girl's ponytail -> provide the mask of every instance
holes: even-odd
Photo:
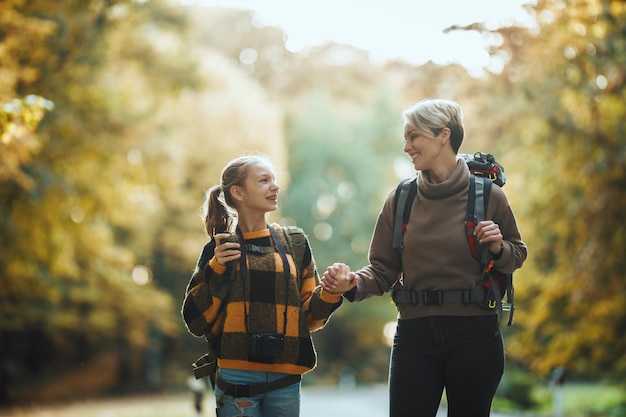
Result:
[[[206,232],[211,239],[217,234],[232,231],[231,229],[233,222],[231,212],[220,197],[222,193],[222,186],[218,185],[213,187],[207,191],[204,208],[204,214],[203,218]]]
[[[208,190],[205,197],[205,203],[203,209],[203,219],[206,231],[210,238],[213,239],[214,235],[219,233],[232,232],[236,216],[236,202],[231,193],[231,188],[234,186],[244,187],[248,169],[252,165],[260,163],[268,164],[270,160],[266,157],[261,155],[249,155],[239,157],[229,162],[224,168],[221,175],[221,184],[213,187]]]

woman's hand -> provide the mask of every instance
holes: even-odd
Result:
[[[490,220],[479,222],[474,231],[474,235],[479,244],[487,244],[490,253],[495,256],[501,255],[503,248],[502,242],[503,238],[498,224]]]

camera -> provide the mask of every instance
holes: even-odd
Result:
[[[265,333],[263,334],[254,334],[250,335],[250,354],[253,356],[276,356],[284,351],[284,334],[280,333]]]
[[[236,234],[230,233],[228,237],[224,238],[219,242],[220,244],[227,243],[238,243],[238,238]]]
[[[239,243],[239,239],[236,234],[232,233],[229,233],[228,236],[219,241],[219,245],[226,243]],[[228,275],[228,279],[233,280],[235,276],[235,264],[238,262],[235,260],[231,261],[228,261],[226,264],[227,267],[230,267],[230,271]]]

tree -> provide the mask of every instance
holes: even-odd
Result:
[[[47,111],[52,109],[53,105],[50,101],[35,95],[19,98],[14,95],[18,84],[30,82],[37,77],[38,71],[22,46],[27,45],[34,49],[40,48],[55,27],[52,23],[33,17],[23,15],[16,10],[17,5],[23,5],[23,0],[3,1],[0,5],[0,38],[2,46],[0,50],[0,61],[3,65],[0,69],[0,131],[0,181],[13,181],[21,187],[32,187],[32,180],[22,169],[41,148],[41,144],[34,132]]]
[[[528,10],[535,16],[537,26],[504,28],[497,31],[504,43],[492,51],[494,57],[507,61],[503,72],[492,77],[493,87],[501,92],[487,112],[495,116],[494,129],[517,139],[517,145],[512,147],[509,154],[517,185],[513,192],[525,239],[529,245],[529,262],[516,277],[520,307],[517,316],[518,330],[507,347],[511,355],[545,376],[556,366],[564,366],[575,374],[590,376],[609,374],[622,379],[626,369],[621,353],[626,349],[626,308],[622,301],[626,293],[623,271],[626,265],[622,252],[626,244],[626,197],[626,158],[624,83],[626,79],[626,41],[626,9],[623,2],[606,0],[554,1],[544,0]]]
[[[26,385],[31,397],[49,398],[48,382],[78,381],[78,385],[53,395],[92,394],[105,389],[128,389],[160,386],[159,372],[167,370],[164,357],[180,337],[183,324],[177,309],[189,276],[205,238],[198,213],[204,190],[217,181],[223,164],[247,149],[269,153],[279,168],[284,167],[283,114],[254,80],[247,80],[244,72],[209,47],[188,45],[186,10],[169,6],[166,2],[103,1],[50,3],[17,1],[10,4],[18,34],[24,21],[41,23],[47,36],[37,43],[27,37],[4,37],[18,57],[6,73],[17,81],[7,87],[6,96],[15,97],[37,93],[53,100],[56,108],[42,122],[37,135],[28,130],[39,149],[16,163],[30,187],[19,184],[17,175],[8,175],[7,153],[2,153],[0,200],[3,252],[0,256],[0,278],[4,289],[0,297],[0,357],[3,373],[0,381],[5,399],[19,400]],[[2,113],[2,128],[38,119],[49,102],[29,100],[21,102],[25,111]],[[73,378],[73,367],[80,365],[84,371],[82,378]],[[17,74],[30,71],[37,76],[25,80]],[[194,355],[205,345],[199,342]]]
[[[51,374],[57,382],[59,373],[76,362],[88,363],[101,352],[126,346],[140,350],[149,344],[149,329],[153,327],[170,336],[177,331],[171,298],[153,286],[138,287],[131,278],[136,268],[136,258],[123,239],[133,221],[124,222],[124,213],[138,217],[140,200],[131,198],[144,185],[135,166],[129,163],[125,145],[125,126],[114,118],[108,93],[116,90],[100,83],[100,75],[105,56],[104,39],[114,26],[109,17],[116,12],[140,13],[141,5],[128,1],[103,1],[50,3],[14,1],[5,4],[12,23],[3,27],[2,51],[9,49],[12,58],[5,70],[3,97],[17,97],[38,94],[54,102],[56,109],[41,122],[38,137],[31,136],[39,151],[18,160],[22,176],[3,176],[0,192],[3,253],[0,257],[0,275],[3,289],[0,304],[1,358],[3,373],[0,381],[3,399],[16,398],[21,384],[45,383]],[[8,121],[9,125],[42,117],[31,111],[45,108],[27,100],[23,111]],[[39,35],[33,36],[19,34],[23,27]],[[106,371],[119,376],[114,367]],[[8,163],[3,158],[2,169],[6,170]]]

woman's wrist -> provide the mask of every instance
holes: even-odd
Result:
[[[504,246],[502,241],[500,241],[499,244],[498,250],[495,252],[491,252],[490,250],[493,259],[496,260],[500,259],[502,255],[504,250]]]

